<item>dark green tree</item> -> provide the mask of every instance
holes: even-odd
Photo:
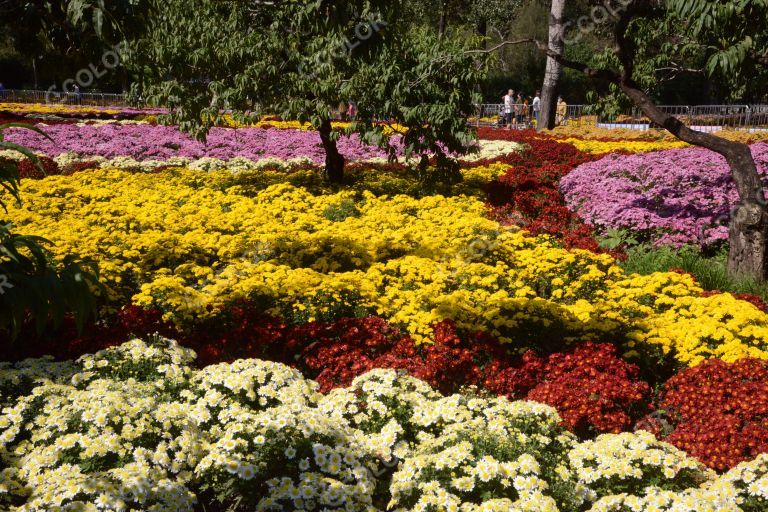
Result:
[[[82,69],[95,69],[98,76],[88,86],[109,86],[127,77],[124,73],[102,73],[102,63],[105,53],[114,49],[116,45],[134,36],[141,29],[148,4],[145,0],[0,0],[0,30],[16,52],[27,57],[24,65],[34,69],[36,85],[47,85],[54,79],[60,88],[64,80],[72,78]]]

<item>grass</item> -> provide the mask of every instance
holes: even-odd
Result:
[[[716,290],[733,293],[746,293],[756,295],[768,301],[768,283],[761,283],[753,278],[729,275],[727,268],[727,252],[723,250],[711,255],[702,254],[698,248],[692,247],[685,247],[677,249],[666,247],[654,247],[643,244],[630,248],[626,251],[627,259],[619,264],[629,273],[648,274],[655,272],[664,272],[674,268],[679,268],[693,275],[702,287],[707,290]]]

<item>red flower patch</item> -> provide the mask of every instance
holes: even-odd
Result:
[[[755,359],[743,359],[733,363],[726,363],[719,359],[711,359],[695,367],[683,370],[668,381],[663,388],[659,402],[659,414],[646,419],[637,426],[651,429],[666,441],[691,454],[708,466],[717,470],[725,470],[768,451],[768,362]]]

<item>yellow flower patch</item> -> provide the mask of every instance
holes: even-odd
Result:
[[[523,349],[546,340],[625,339],[628,350],[672,356],[681,364],[693,365],[712,356],[731,361],[746,356],[768,358],[768,316],[750,304],[725,294],[707,298],[689,276],[669,272],[645,276],[625,275],[611,257],[580,250],[568,251],[546,237],[537,238],[486,218],[484,203],[470,197],[389,197],[351,191],[314,195],[306,189],[280,183],[257,191],[233,183],[231,172],[202,173],[178,168],[148,175],[104,169],[23,182],[24,206],[11,205],[9,215],[17,230],[54,240],[53,255],[77,254],[98,261],[113,306],[131,302],[160,309],[166,318],[181,324],[217,314],[217,310],[239,299],[253,299],[272,312],[301,322],[362,314],[377,314],[405,329],[418,342],[432,341],[432,323],[451,318],[462,328],[487,331]],[[495,173],[494,166],[478,173]]]
[[[561,141],[574,145],[579,150],[587,153],[596,154],[610,153],[620,151],[635,153],[642,153],[686,147],[688,147],[687,143],[677,140],[646,141],[642,140],[625,140],[609,141],[587,140],[572,138],[568,138]]]

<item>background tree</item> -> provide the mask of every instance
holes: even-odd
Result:
[[[566,67],[575,70],[596,81],[609,84],[611,91],[623,93],[651,122],[664,128],[681,140],[720,153],[728,163],[741,201],[733,207],[730,222],[729,271],[737,275],[748,275],[764,281],[768,275],[768,210],[762,184],[748,146],[689,128],[683,122],[659,108],[648,91],[658,83],[657,72],[663,62],[673,70],[690,72],[679,62],[694,62],[697,55],[706,63],[706,71],[713,79],[718,74],[726,74],[731,84],[746,83],[763,76],[763,56],[768,53],[768,26],[761,22],[768,14],[768,3],[763,0],[699,0],[695,2],[669,0],[665,3],[653,0],[632,0],[625,3],[613,26],[613,47],[595,57],[592,63],[569,60],[539,41],[533,41],[540,50]],[[686,34],[676,41],[672,34]]]
[[[345,133],[359,133],[364,142],[387,148],[393,157],[396,152],[378,119],[407,127],[401,139],[406,155],[435,154],[440,165],[448,165],[447,154],[467,152],[475,137],[465,118],[473,113],[474,87],[485,73],[464,50],[478,42],[449,32],[440,40],[434,32],[414,26],[412,20],[404,19],[403,1],[328,1],[268,3],[232,0],[164,0],[155,2],[153,13],[149,15],[145,34],[133,44],[129,64],[138,76],[131,97],[171,108],[165,121],[177,123],[183,129],[203,138],[207,129],[221,121],[222,112],[229,109],[241,121],[253,120],[264,114],[277,114],[284,118],[310,122],[318,129],[326,154],[326,177],[333,182],[342,181],[344,161],[335,144],[340,134],[330,128],[339,104],[352,100],[357,103],[358,116]]]
[[[146,10],[146,0],[56,0],[0,0],[0,37],[5,40],[0,42],[11,56],[24,56],[23,60],[14,62],[10,58],[4,69],[11,71],[5,85],[19,87],[32,83],[46,89],[52,81],[60,86],[65,79],[74,78],[78,70],[101,65],[103,55],[118,43],[132,37],[136,29],[140,30]],[[127,85],[127,75],[110,73],[96,79],[92,87],[115,89],[117,84]]]

